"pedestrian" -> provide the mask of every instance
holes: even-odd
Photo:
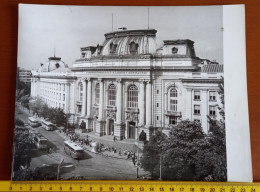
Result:
[[[114,143],[116,139],[115,135],[113,138],[114,141]]]

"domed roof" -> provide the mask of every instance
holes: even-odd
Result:
[[[52,57],[49,57],[47,62],[45,64],[41,64],[41,66],[39,70],[37,71],[40,72],[49,72],[53,71],[57,69],[63,68],[67,68],[68,66],[62,61],[60,57],[55,57],[56,56]]]
[[[142,54],[155,54],[157,49],[162,47],[163,43],[158,39],[156,37],[156,32],[158,32],[154,29],[145,29],[143,30],[127,30],[117,31],[105,34],[105,38],[106,38],[103,44],[103,48],[101,52],[101,55],[123,55]]]

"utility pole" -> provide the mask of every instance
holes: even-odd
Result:
[[[159,180],[162,180],[162,168],[161,159],[162,155],[160,153],[160,176]]]
[[[137,178],[139,178],[139,176],[138,172],[139,170],[138,171],[139,168],[139,130],[138,121],[138,117],[137,119],[137,138],[138,136],[137,140],[138,138],[137,152]]]

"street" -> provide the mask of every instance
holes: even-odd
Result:
[[[39,149],[34,149],[32,155],[32,160],[30,165],[30,169],[34,169],[37,167],[57,166],[62,158],[64,161],[61,166],[60,178],[65,179],[82,176],[85,179],[91,179],[93,180],[98,179],[121,180],[125,180],[136,179],[136,168],[130,160],[112,158],[103,156],[99,154],[92,153],[88,151],[84,151],[84,158],[79,161],[70,157],[65,153],[64,149],[64,141],[65,139],[58,130],[52,131],[47,131],[41,127],[36,128],[29,128],[34,130],[36,134],[39,133],[48,139],[48,146],[54,150],[51,153],[38,150]],[[16,113],[16,117],[26,123],[29,116],[33,116],[28,113],[28,112],[21,109],[17,109]],[[144,171],[139,169],[139,174],[144,176],[145,172]]]

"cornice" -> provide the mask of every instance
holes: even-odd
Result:
[[[182,79],[180,80],[184,83],[219,83],[223,80],[219,79],[208,79],[202,78],[204,79]]]

